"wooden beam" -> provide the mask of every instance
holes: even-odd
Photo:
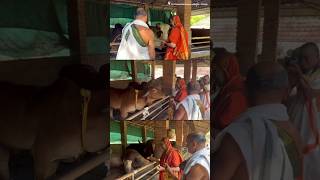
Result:
[[[264,19],[263,32],[262,53],[262,57],[258,60],[267,61],[275,61],[277,57],[277,44],[278,38],[279,24],[280,4],[280,0],[269,0],[264,2]]]
[[[191,60],[187,60],[189,61],[184,61],[184,79],[186,83],[190,82],[191,70]]]
[[[120,127],[121,137],[122,153],[124,153],[126,149],[127,145],[127,121],[123,121],[125,120],[121,121],[120,122]]]
[[[197,74],[197,67],[198,63],[197,60],[192,60],[192,81],[196,81],[197,79],[196,80]]]
[[[144,143],[147,141],[147,127],[146,126],[142,126],[141,128],[142,140]]]
[[[137,77],[138,72],[137,71],[137,62],[133,60],[131,62],[132,76],[132,80],[133,82],[137,82],[138,78]]]
[[[164,86],[163,88],[165,93],[168,94],[172,94],[173,89],[175,88],[175,78],[176,62],[174,61],[164,61],[163,64],[163,74]]]
[[[239,59],[240,69],[242,74],[245,75],[249,68],[256,63],[258,46],[258,35],[260,23],[260,18],[259,14],[262,0],[239,0],[238,12],[237,33],[237,54]]]
[[[68,9],[68,24],[70,43],[70,54],[72,58],[77,59],[80,63],[84,64],[88,64],[86,55],[87,50],[86,45],[86,30],[85,5],[85,1],[72,0],[68,0],[70,1],[67,1]]]

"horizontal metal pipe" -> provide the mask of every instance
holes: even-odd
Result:
[[[151,180],[152,178],[158,174],[159,174],[159,171],[156,171],[155,174],[154,174],[150,177],[146,180]]]
[[[117,180],[123,180],[134,175],[147,168],[156,164],[156,162],[152,162],[152,163],[146,165],[133,171],[133,172],[127,174],[121,177],[116,179]]]
[[[195,40],[206,39],[210,39],[212,37],[208,36],[203,36],[199,37],[193,37],[190,39]]]
[[[145,110],[143,110],[145,109],[141,110],[135,114],[127,118],[126,120],[132,120],[143,113]],[[169,98],[169,96],[168,96],[163,99],[155,103],[148,107],[149,109],[152,108],[157,105]]]
[[[158,114],[160,114],[164,111],[168,109],[169,108],[164,108],[166,109],[161,110],[157,115],[153,116],[151,120],[153,120],[157,117],[160,115]]]
[[[147,175],[151,172],[157,169],[157,167],[155,167],[153,168],[140,176],[137,178],[134,179],[139,180],[141,179]]]

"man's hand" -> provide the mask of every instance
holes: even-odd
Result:
[[[158,171],[164,171],[166,169],[160,165],[158,165],[157,168]]]

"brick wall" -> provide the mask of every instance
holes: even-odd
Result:
[[[284,17],[280,17],[280,21],[278,39],[278,48],[277,53],[278,57],[283,57],[289,49],[295,48],[306,42],[316,42],[320,46],[320,13],[319,16],[296,16],[290,17],[288,16]],[[211,23],[213,26],[213,47],[223,47],[227,48],[230,52],[235,52],[236,46],[237,21],[236,17],[222,17],[220,14],[216,19],[214,15]],[[258,54],[260,54],[262,49],[262,38],[263,22],[263,18],[261,18],[260,25],[259,41],[258,50]]]

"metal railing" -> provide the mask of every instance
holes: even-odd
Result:
[[[136,120],[134,119],[141,120],[152,120],[156,119],[159,115],[168,109],[169,105],[170,96],[166,96],[166,97],[158,101],[157,101],[151,105],[147,107],[146,107],[142,110],[141,110],[136,113],[132,115],[125,119],[128,120]]]
[[[151,173],[154,172],[154,173],[150,175],[151,176],[146,178],[150,179],[159,174],[159,172],[157,168],[158,163],[157,162],[153,162],[151,163],[146,165],[133,171],[134,172],[129,173],[118,178],[115,180],[125,180],[130,178],[132,180],[142,180],[140,179],[144,178]],[[142,172],[146,170],[148,171],[144,172]],[[150,168],[152,169],[147,169]],[[141,174],[142,173],[144,174]],[[140,174],[142,175],[139,175]],[[137,176],[139,177],[136,177]]]
[[[211,53],[209,53],[210,47],[210,36],[205,36],[201,37],[192,37],[191,40],[197,42],[192,42],[191,45],[191,54],[193,53],[197,53],[199,51],[208,51],[208,53],[201,53],[201,55],[206,56],[207,56]],[[121,44],[118,42],[111,42],[110,45],[110,47],[117,47],[113,49],[118,49],[118,46]],[[117,50],[110,50],[110,54],[114,54],[115,55],[117,54]],[[157,55],[161,55],[166,53],[165,52],[156,52]]]

